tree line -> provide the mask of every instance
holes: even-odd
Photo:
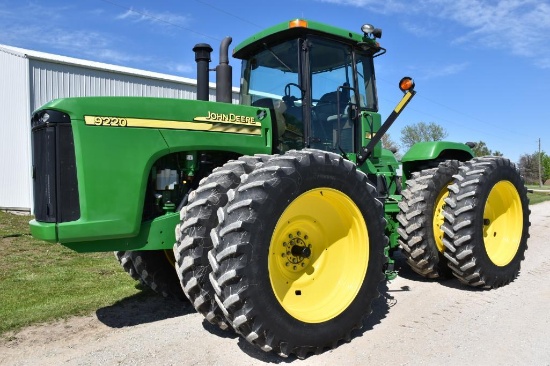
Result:
[[[422,122],[406,126],[401,131],[400,141],[401,145],[392,140],[389,134],[385,134],[382,139],[383,147],[395,151],[397,156],[401,157],[400,151],[406,151],[412,147],[415,143],[431,141],[443,141],[448,135],[447,131],[440,125],[433,122],[428,123]],[[521,155],[519,162],[517,162],[518,167],[525,180],[526,184],[539,184],[539,160],[540,162],[540,177],[543,183],[550,179],[550,156],[544,152],[540,152],[540,160],[539,157],[539,151],[529,154]],[[491,150],[483,140],[474,143],[477,145],[472,149],[475,156],[486,156],[490,155],[497,156],[504,156],[499,150]]]

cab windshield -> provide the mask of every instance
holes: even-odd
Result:
[[[266,46],[264,50],[243,63],[241,83],[241,104],[268,107],[274,110],[277,122],[278,147],[281,151],[310,147],[337,152],[341,151],[350,152],[356,151],[355,130],[358,126],[356,115],[359,110],[377,111],[377,104],[372,56],[358,53],[349,45],[318,37],[311,36],[306,39],[293,39],[271,46]]]

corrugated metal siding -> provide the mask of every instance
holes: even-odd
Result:
[[[95,69],[30,59],[31,85],[31,105],[32,111],[53,99],[68,97],[93,96],[137,96],[188,99],[196,99],[196,86],[179,82],[142,77]],[[239,93],[233,91],[233,103],[237,104],[239,100]],[[210,89],[210,100],[215,101],[215,89]]]
[[[66,97],[97,96],[138,96],[189,99],[196,99],[196,86],[171,81],[151,79],[105,71],[69,65],[58,64],[39,60],[30,60],[31,82],[31,106],[33,110],[54,99]],[[211,91],[210,96],[212,101],[215,96],[215,92]]]
[[[32,189],[30,175],[30,140],[29,119],[30,113],[29,108],[27,71],[28,67],[28,59],[11,53],[0,50],[0,111],[0,162],[0,208],[29,209],[31,205]]]

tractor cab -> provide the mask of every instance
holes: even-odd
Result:
[[[337,152],[356,153],[362,145],[360,130],[361,111],[378,112],[373,58],[385,52],[375,40],[381,36],[381,31],[369,25],[362,26],[363,35],[354,33],[315,22],[298,19],[277,25],[246,40],[235,48],[232,56],[242,60],[241,93],[241,104],[271,108],[276,117],[277,124],[274,128],[274,145],[280,152],[308,147]]]

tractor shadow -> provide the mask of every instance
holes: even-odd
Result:
[[[402,254],[401,250],[398,250],[393,253],[393,258],[395,261],[395,269],[397,272],[399,277],[415,282],[419,282],[434,283],[444,281],[447,279],[436,278],[438,279],[431,279],[423,277],[412,270],[406,260],[406,257]]]
[[[462,283],[455,277],[451,275],[448,277],[441,277],[432,279],[423,277],[412,270],[407,263],[405,258],[401,251],[397,251],[394,253],[395,267],[399,277],[403,278],[412,282],[432,283],[449,288],[453,289],[466,291],[473,292],[482,292],[487,290],[485,289],[468,286]]]
[[[372,301],[372,313],[364,318],[363,320],[361,329],[352,331],[351,338],[351,343],[356,338],[360,337],[366,332],[371,330],[385,318],[389,312],[389,310],[396,302],[393,296],[388,291],[387,281],[382,281],[378,288],[380,296]],[[289,363],[299,360],[295,355],[291,355],[287,358],[283,358],[271,352],[265,352],[252,345],[240,336],[237,343],[242,352],[246,354],[250,357],[266,363],[280,364],[283,363]],[[311,354],[306,357],[308,359],[317,356],[315,355]],[[324,352],[331,351],[328,348],[318,356],[322,356]],[[340,341],[338,346],[346,342],[344,341]],[[231,332],[233,337],[237,337],[235,333]]]
[[[389,313],[391,308],[397,304],[397,299],[392,293],[403,291],[411,291],[411,287],[407,285],[402,286],[398,289],[389,289],[388,285],[389,281],[382,281],[378,288],[380,296],[372,301],[372,313],[363,320],[361,329],[352,331],[351,343],[355,339],[372,330],[376,325],[381,324]],[[446,287],[469,292],[482,292],[487,290],[470,287],[463,284],[456,278],[447,278],[427,279],[414,272],[408,265],[404,256],[400,252],[396,252],[394,257],[395,261],[395,269],[400,277],[412,282],[416,282],[435,283]],[[238,338],[238,346],[242,352],[246,354],[250,357],[266,363],[280,364],[283,363],[290,363],[298,360],[296,356],[292,355],[287,358],[282,358],[271,352],[264,352],[249,343],[241,337],[239,337],[233,332],[223,331],[205,321],[205,329],[215,334],[225,337]],[[313,355],[309,355],[307,358],[316,357]]]
[[[212,334],[222,338],[232,339],[236,339],[240,336],[230,327],[226,329],[221,329],[219,326],[209,323],[205,318],[202,323],[204,330]]]
[[[96,315],[99,321],[112,328],[118,328],[129,327],[158,321],[190,314],[195,311],[188,302],[174,299],[166,299],[150,290],[145,290],[141,292],[118,301],[112,305],[101,308],[96,311]]]
[[[250,357],[265,363],[279,364],[284,363],[289,363],[298,360],[296,356],[292,355],[286,358],[283,358],[271,352],[264,352],[257,347],[251,344],[236,333],[232,328],[223,330],[216,325],[214,325],[205,320],[204,320],[202,324],[205,330],[219,337],[230,339],[237,339],[237,345],[243,353]]]
[[[293,355],[287,358],[283,358],[271,352],[265,352],[245,340],[235,332],[232,328],[223,330],[219,327],[208,322],[205,319],[202,324],[204,329],[212,334],[222,338],[233,339],[237,339],[237,344],[241,351],[250,357],[265,363],[274,363],[272,364],[288,363],[296,360],[297,358]]]

